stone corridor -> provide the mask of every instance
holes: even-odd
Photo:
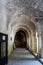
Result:
[[[7,65],[43,65],[41,63],[34,58],[35,57],[31,55],[28,51],[28,50],[20,48],[21,49],[18,48],[14,50],[9,59],[9,61]]]
[[[41,59],[43,59],[43,0],[0,0],[0,33],[7,35],[7,37],[3,36],[4,35],[0,36],[0,38],[1,39],[0,41],[1,41],[0,47],[0,54],[1,64],[4,57],[4,60],[6,56],[9,58],[8,63],[8,65],[42,65],[33,57],[35,56],[33,56],[25,49],[23,48],[29,48],[27,49],[31,48],[34,53],[40,55]],[[3,43],[2,41],[5,41],[6,39],[6,44],[5,42]],[[6,63],[6,60],[5,61]]]

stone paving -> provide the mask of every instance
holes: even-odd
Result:
[[[31,60],[20,60],[18,61],[8,61],[10,62],[6,65],[42,65],[40,62]]]
[[[28,55],[28,51],[24,49],[22,50],[22,49],[19,50],[19,49],[17,49],[13,52],[13,54],[11,55],[11,58],[9,59],[9,61],[7,65],[43,65],[38,61],[37,60],[33,60],[32,59],[30,60],[30,58],[34,58],[32,55]],[[24,55],[24,51],[27,52],[27,54],[26,55]],[[21,55],[21,52],[23,53],[23,55]],[[26,59],[26,57],[29,58],[29,59]],[[25,58],[25,59],[21,59],[21,58]],[[16,60],[15,57],[16,57]],[[22,56],[24,56],[22,57]],[[19,52],[19,53],[18,52]],[[18,53],[18,54],[17,54]],[[17,57],[16,56],[17,56]],[[20,57],[19,56],[20,56]],[[12,58],[13,58],[13,59]],[[19,59],[20,58],[20,59]]]

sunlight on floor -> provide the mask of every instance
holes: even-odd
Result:
[[[20,60],[16,61],[9,61],[8,65],[42,65],[40,62],[31,60]]]

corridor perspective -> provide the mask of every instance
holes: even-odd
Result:
[[[1,64],[0,65],[43,65],[43,0],[0,0],[0,62]],[[7,62],[6,60],[7,58]]]

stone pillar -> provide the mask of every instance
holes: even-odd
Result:
[[[34,39],[34,34],[32,34],[32,49],[34,52],[34,42],[35,44]]]
[[[43,58],[43,33],[42,35],[42,41],[41,52],[41,58]]]
[[[37,25],[38,35],[38,48],[39,56],[40,54],[42,58],[42,26],[38,21]]]
[[[29,46],[32,50],[32,39],[31,34],[28,39],[27,37],[27,48]]]
[[[34,51],[36,54],[37,50],[37,44],[36,33],[34,35]]]
[[[43,53],[42,42],[42,34],[40,32],[38,35],[38,52],[39,58],[41,55],[41,59],[43,57]]]
[[[36,31],[36,40],[37,50],[37,54],[38,52],[38,33]]]
[[[39,31],[38,38],[38,52],[42,51],[41,50],[42,40],[41,33]]]
[[[31,40],[29,36],[29,48],[31,45]]]
[[[35,52],[37,52],[37,43],[36,38],[36,34],[34,34],[36,33],[32,34],[32,50]]]

